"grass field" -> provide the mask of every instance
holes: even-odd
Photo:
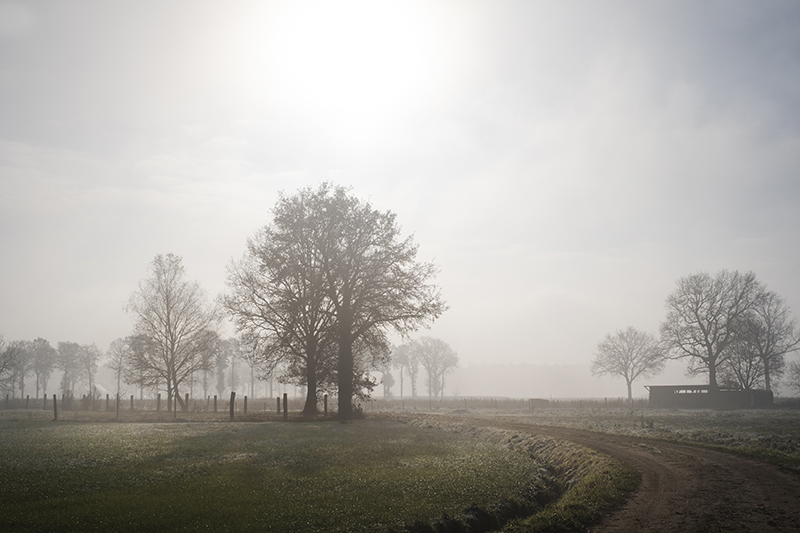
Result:
[[[51,422],[25,415],[0,418],[0,530],[73,531],[191,530],[234,531],[401,531],[418,522],[430,524],[447,516],[461,517],[468,508],[490,510],[505,504],[529,501],[541,486],[541,465],[526,455],[498,443],[468,435],[402,424],[380,417],[343,424],[331,422],[293,423],[194,422],[170,423]]]
[[[563,426],[605,432],[697,444],[721,448],[731,452],[771,462],[792,471],[800,473],[800,410],[791,409],[735,410],[726,411],[704,410],[599,408],[595,409],[542,409],[522,415],[506,414],[534,424]]]
[[[531,524],[540,524],[546,530],[577,523],[583,527],[624,500],[639,480],[628,467],[580,446],[535,435],[483,429],[471,425],[465,416],[498,416],[528,423],[561,426],[715,446],[775,463],[800,473],[800,410],[731,411],[689,411],[616,408],[518,410],[436,410],[436,415],[411,417],[374,413],[366,419],[342,425],[331,421],[284,423],[276,416],[260,414],[228,421],[226,415],[194,413],[174,421],[165,413],[130,412],[119,422],[105,412],[64,412],[60,422],[49,421],[52,415],[41,411],[0,411],[0,530],[27,531],[157,530],[362,531],[431,531],[492,516],[508,519],[517,511],[532,512],[531,520],[509,522],[508,531],[532,531]]]

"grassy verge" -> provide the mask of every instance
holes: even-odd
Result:
[[[218,422],[172,423],[167,424],[44,422],[33,420],[0,421],[0,503],[0,530],[29,531],[238,530],[279,531],[409,531],[417,524],[447,523],[445,517],[480,517],[494,509],[525,504],[541,478],[539,463],[499,443],[430,428],[414,427],[379,418],[347,423],[315,422],[302,424]]]
[[[641,480],[640,475],[633,467],[608,456],[574,443],[528,433],[479,427],[447,417],[435,416],[431,417],[411,417],[412,423],[467,434],[523,452],[538,462],[546,473],[544,477],[546,490],[542,492],[536,502],[541,506],[528,516],[510,520],[501,531],[505,533],[554,532],[567,532],[582,531],[622,505],[638,486]]]
[[[630,466],[611,458],[606,458],[594,466],[588,474],[580,480],[558,500],[532,516],[527,518],[513,521],[503,529],[504,533],[525,533],[532,532],[565,533],[585,530],[610,512],[622,506],[630,495],[640,484],[640,474]]]

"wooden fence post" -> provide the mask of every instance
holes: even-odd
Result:
[[[214,413],[217,413],[217,395],[214,395]]]
[[[281,411],[281,401],[280,397],[278,397],[276,398],[277,402],[277,414],[280,415]]]
[[[57,421],[58,419],[57,398],[57,395],[54,394],[53,397],[54,418],[54,421]]]
[[[246,415],[247,415],[247,404],[248,398],[245,394],[244,399],[243,410],[243,414]]]
[[[46,393],[44,393],[43,398],[43,410],[47,410],[47,404],[46,406],[47,401],[47,397]]]
[[[134,409],[134,395],[131,395],[130,398],[130,410],[133,411]]]
[[[325,393],[323,397],[324,411],[324,417],[327,417],[328,411],[328,395],[326,394]]]
[[[184,412],[188,412],[189,408],[189,394],[187,393],[185,393],[185,402],[183,410]]]
[[[106,412],[110,411],[109,410],[110,400],[108,392],[106,395]]]
[[[230,404],[229,408],[230,412],[230,420],[234,420],[234,413],[235,399],[236,393],[233,391],[231,391]]]
[[[283,418],[284,420],[288,420],[288,397],[287,393],[283,393]]]

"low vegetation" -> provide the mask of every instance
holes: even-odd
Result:
[[[472,423],[459,421],[457,417],[425,416],[416,415],[407,419],[411,424],[468,434],[485,441],[501,444],[510,449],[521,451],[542,464],[546,491],[539,494],[537,500],[538,505],[525,515],[515,517],[508,521],[502,529],[503,533],[560,532],[580,531],[597,522],[609,512],[622,505],[639,484],[640,476],[634,468],[610,457],[572,442],[559,440],[529,432],[512,431],[478,426]]]
[[[800,411],[793,409],[738,410],[727,411],[703,410],[600,408],[579,409],[540,409],[531,413],[508,415],[533,424],[552,425],[686,443],[719,448],[732,453],[770,462],[791,471],[800,473]]]
[[[212,530],[309,531],[415,531],[429,524],[487,516],[502,509],[523,507],[546,487],[539,462],[501,444],[465,434],[399,424],[387,419],[375,418],[346,424],[318,422],[300,424],[223,422],[154,424],[52,422],[26,418],[0,421],[0,500],[3,504],[0,530],[195,530],[201,527]]]

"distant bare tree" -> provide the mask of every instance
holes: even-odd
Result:
[[[245,361],[250,371],[250,394],[254,399],[256,396],[257,381],[256,379],[261,359],[257,351],[248,347],[242,343],[240,343],[241,358]]]
[[[416,384],[419,373],[420,365],[419,357],[413,342],[408,342],[392,349],[392,360],[395,367],[399,369],[401,392],[401,399],[403,396],[403,374],[404,370],[408,374],[412,391],[412,398],[417,398],[417,393]]]
[[[693,274],[678,280],[676,289],[668,296],[666,303],[667,315],[661,326],[661,336],[670,357],[677,359],[685,359],[689,362],[688,370],[689,375],[708,374],[709,386],[715,391],[718,387],[717,373],[731,355],[729,348],[735,339],[737,328],[745,316],[753,310],[763,293],[763,289],[752,272],[741,273],[723,270],[712,276],[706,273]]]
[[[214,353],[214,370],[216,374],[216,389],[220,397],[223,397],[226,389],[225,382],[225,377],[228,366],[228,353],[221,338],[214,339],[213,355]]]
[[[184,409],[188,408],[180,394],[180,388],[194,373],[202,370],[209,365],[209,346],[216,338],[215,332],[219,321],[218,313],[207,302],[205,294],[197,282],[186,281],[181,258],[172,254],[156,256],[150,266],[150,276],[141,282],[138,289],[131,296],[126,310],[134,317],[134,333],[148,339],[144,350],[135,350],[134,368],[138,369],[149,385],[167,384],[168,400],[173,397]]]
[[[384,398],[391,398],[392,396],[391,390],[395,382],[394,378],[391,372],[392,366],[392,360],[383,360],[378,366],[377,370],[381,373],[382,377],[381,382],[383,386],[383,394]]]
[[[414,350],[418,357],[421,364],[426,370],[428,377],[428,393],[429,397],[443,397],[445,381],[445,375],[453,370],[458,364],[458,357],[456,352],[445,342],[439,339],[430,337],[422,337],[414,343]]]
[[[121,384],[132,377],[131,381],[135,381],[135,375],[132,370],[132,366],[134,358],[132,339],[129,337],[116,339],[112,342],[107,350],[105,366],[113,371],[116,383],[116,393],[117,397],[121,397],[122,391]]]
[[[796,322],[791,315],[790,309],[782,297],[771,291],[766,291],[756,303],[743,324],[744,328],[741,335],[746,339],[745,344],[750,348],[750,352],[760,360],[766,390],[772,390],[772,380],[780,377],[783,373],[785,366],[785,355],[800,350],[800,336],[795,333]]]
[[[20,393],[20,397],[24,398],[25,379],[31,371],[33,359],[32,343],[29,341],[20,340],[10,342],[11,349],[15,351],[14,363],[13,366],[14,382]]]
[[[32,344],[32,351],[33,353],[31,370],[35,377],[36,381],[36,397],[38,400],[40,389],[44,397],[46,395],[47,384],[56,363],[56,351],[45,338],[36,338]]]
[[[795,391],[795,395],[800,395],[800,362],[796,361],[793,361],[788,365],[787,380],[789,387]]]
[[[13,369],[15,365],[16,352],[10,345],[6,343],[2,336],[0,336],[0,389],[5,391],[9,386],[13,387],[14,374]]]
[[[392,346],[390,350],[392,366],[399,370],[400,393],[400,397],[402,400],[404,393],[404,372],[408,364],[408,348],[403,346]]]
[[[72,342],[57,342],[56,368],[62,372],[61,383],[61,389],[62,395],[67,396],[74,393],[75,387],[78,381],[80,369],[80,352],[81,348],[79,344]]]
[[[81,380],[88,388],[88,395],[93,397],[95,395],[94,380],[98,367],[99,360],[104,356],[95,344],[89,344],[80,346],[79,359],[79,369]]]
[[[660,373],[664,367],[664,355],[655,336],[631,327],[608,335],[598,343],[597,352],[591,363],[591,372],[593,376],[609,375],[624,378],[627,386],[628,402],[632,402],[632,382],[639,377],[646,378]]]

